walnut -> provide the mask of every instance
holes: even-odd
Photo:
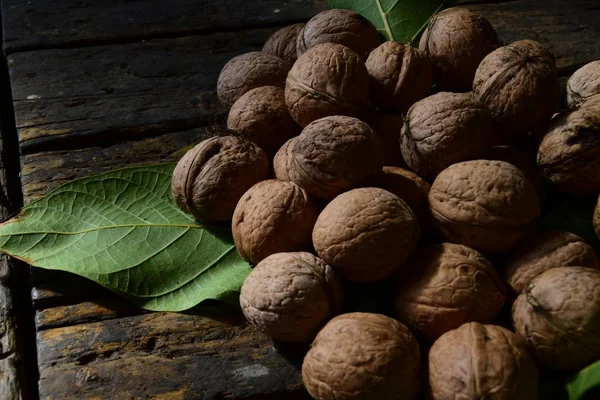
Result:
[[[285,84],[285,80],[290,67],[285,61],[277,57],[261,52],[250,52],[235,57],[228,61],[222,69],[218,78],[217,87],[217,93],[220,100],[223,104],[231,105],[240,98],[243,94],[252,89],[260,86],[275,85],[283,88]]]
[[[552,124],[539,145],[537,156],[537,164],[542,174],[552,185],[554,189],[571,194],[590,194],[600,192],[600,144],[600,94],[592,97],[579,108],[554,119]]]
[[[419,49],[425,52],[433,64],[436,83],[443,90],[454,92],[465,92],[470,91],[477,68],[484,57],[501,45],[496,33],[490,23],[483,17],[477,13],[468,9],[460,7],[453,7],[440,12],[431,19],[420,40]]]
[[[310,342],[326,322],[340,312],[342,301],[342,287],[332,268],[312,254],[304,252],[276,253],[264,259],[254,268],[245,281],[240,291],[240,305],[244,314],[250,323],[269,336],[278,340],[290,342]]]
[[[297,52],[299,56],[308,50],[319,44],[326,43],[335,43],[346,46],[358,54],[361,58],[366,59],[370,51],[380,44],[380,38],[376,28],[366,19],[354,11],[342,9],[331,9],[319,13],[309,20],[297,37]]]
[[[558,106],[559,87],[554,57],[540,44],[531,40],[521,40],[499,48],[485,57],[477,69],[473,83],[473,90],[477,98],[489,108],[495,121],[498,125],[498,131],[507,136],[517,136],[531,132],[535,133],[547,124]]]
[[[333,116],[317,120],[307,126],[299,136],[291,139],[283,145],[274,158],[274,166],[276,177],[281,180],[286,180],[294,182],[316,197],[328,200],[349,189],[367,184],[379,176],[383,163],[383,152],[381,144],[369,126],[356,118],[341,116]]]
[[[319,212],[317,205],[311,197],[301,188],[292,182],[286,182],[272,179],[260,182],[253,186],[241,197],[233,214],[232,227],[233,235],[237,250],[246,261],[255,264],[272,254],[293,251],[310,250],[312,241],[311,234]]]
[[[591,97],[600,94],[600,59],[589,63],[578,69],[568,80],[566,86],[566,101],[569,108],[574,108],[578,107]]]
[[[417,102],[408,111],[401,133],[401,148],[403,157],[408,166],[419,175],[429,180],[433,180],[442,170],[455,163],[477,158],[483,155],[492,144],[492,119],[488,110],[469,93],[458,93],[440,92]]]
[[[599,198],[594,211],[593,218],[593,224],[596,235],[600,241],[600,196]]]
[[[280,29],[271,35],[262,48],[262,52],[268,54],[281,58],[286,62],[292,64],[296,61],[297,57],[296,43],[298,35],[304,27],[305,23],[299,23],[290,25]]]
[[[536,234],[521,243],[507,261],[504,274],[505,279],[517,294],[521,293],[529,281],[546,270],[559,267],[580,266],[596,269],[600,269],[600,263],[593,249],[581,238],[575,234],[563,231],[551,231]]]
[[[315,46],[299,57],[287,76],[285,91],[285,100],[292,116],[302,128],[318,118],[334,115],[358,116],[368,105],[369,83],[369,76],[363,62],[356,53],[347,47],[338,44],[326,43]]]
[[[365,65],[370,76],[370,98],[373,104],[380,108],[398,112],[405,112],[410,106],[428,95],[432,91],[433,83],[433,74],[430,62],[426,55],[420,51],[408,45],[393,41],[386,41],[370,53]]]
[[[269,174],[269,161],[264,151],[250,141],[237,136],[230,135],[210,138],[200,143],[182,157],[174,169],[172,181],[172,194],[175,201],[184,212],[191,214],[199,221],[208,223],[231,220],[236,204],[246,190],[256,183],[267,178]]]
[[[383,146],[384,165],[406,167],[406,163],[404,162],[400,148],[400,134],[404,121],[401,115],[395,114],[376,114],[373,115],[365,121],[371,127],[373,131],[380,140]]]
[[[505,288],[493,267],[481,254],[465,246],[447,243],[426,246],[417,251],[404,268],[408,273],[399,280],[395,303],[395,309],[399,320],[406,324],[416,335],[434,341],[444,333],[457,328],[464,323],[474,321],[484,323],[493,322],[503,306],[505,299]]]
[[[516,332],[524,338],[540,367],[563,371],[575,371],[600,358],[600,271],[582,267],[560,267],[547,270],[530,281],[523,292],[517,297],[512,309],[513,324]]]
[[[314,248],[319,256],[329,264],[342,276],[352,281],[361,282],[372,282],[388,277],[402,266],[416,246],[419,235],[419,225],[415,215],[403,200],[389,192],[378,188],[360,188],[343,193],[330,202],[319,215],[312,234]]]
[[[284,92],[282,88],[274,86],[264,86],[250,90],[235,102],[230,110],[227,121],[227,127],[247,137],[261,147],[271,159],[279,149],[286,141],[300,133],[300,129],[291,116],[285,103]]]
[[[404,200],[414,213],[418,216],[420,221],[423,223],[428,219],[428,194],[431,186],[423,179],[411,171],[399,167],[389,166],[384,166],[382,172],[381,187],[386,190],[394,194]]]
[[[530,400],[538,398],[538,370],[534,360],[520,337],[503,327],[491,325],[483,325],[473,321],[444,334],[433,345],[429,353],[429,382],[432,400],[479,399],[497,399]]]
[[[318,334],[304,360],[302,367],[302,374],[304,385],[312,397],[317,400],[370,400],[374,399],[385,400],[399,399],[414,400],[420,395],[420,347],[412,334],[402,323],[383,315],[357,312],[340,315],[332,319]]]
[[[440,173],[432,185],[429,195],[429,203],[434,223],[448,241],[462,244],[484,253],[500,253],[512,248],[530,228],[540,214],[539,201],[533,188],[521,171],[511,164],[502,161],[474,160],[454,164]]]

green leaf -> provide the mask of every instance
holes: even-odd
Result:
[[[71,272],[95,281],[145,309],[160,311],[179,311],[191,308],[206,299],[230,300],[237,294],[251,267],[237,254],[230,230],[198,226],[192,217],[182,212],[171,199],[171,179],[174,163],[152,166],[128,168],[69,182],[40,199],[24,207],[19,217],[0,225],[0,251],[38,267]]]
[[[591,397],[587,397],[586,394],[589,394],[592,390],[600,388],[600,360],[578,372],[566,386],[569,396],[569,400],[584,400]]]
[[[448,0],[328,0],[329,7],[333,8],[350,9],[360,14],[370,21],[387,40],[392,40],[403,42],[413,43],[424,29],[432,16],[441,10],[455,5],[456,1]]]

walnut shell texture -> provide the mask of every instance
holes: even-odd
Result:
[[[400,134],[404,121],[401,115],[395,114],[378,114],[374,115],[366,121],[380,140],[383,146],[384,161],[384,165],[406,167],[406,163],[404,162],[400,148]]]
[[[419,224],[415,215],[403,200],[389,192],[378,188],[360,188],[343,193],[330,202],[320,214],[313,230],[313,244],[318,255],[335,269],[342,276],[352,281],[361,282],[372,282],[388,277],[402,266],[416,246],[419,235]]]
[[[280,29],[273,33],[265,43],[262,49],[262,52],[268,54],[281,58],[286,62],[292,64],[296,61],[297,57],[296,43],[298,35],[302,30],[305,24],[303,23],[299,23],[290,25]]]
[[[497,400],[538,400],[538,370],[534,360],[520,337],[514,333],[502,327],[471,322],[444,334],[434,344],[429,353],[429,381],[432,400],[478,399]]]
[[[581,238],[573,233],[562,231],[551,231],[539,233],[523,241],[514,251],[506,263],[504,275],[505,279],[517,294],[521,293],[533,278],[551,268],[577,266],[595,269],[600,269],[600,262],[593,249]]]
[[[367,124],[355,118],[342,116],[332,116],[317,120],[305,127],[299,136],[291,139],[283,145],[274,158],[274,166],[276,177],[281,180],[286,180],[294,182],[316,197],[329,200],[347,190],[368,184],[378,177],[383,166],[383,150],[379,140]]]
[[[381,187],[386,190],[394,194],[404,200],[411,209],[419,218],[422,223],[428,218],[428,195],[430,188],[430,184],[410,170],[405,169],[393,166],[384,166],[382,172]]]
[[[300,129],[291,116],[285,103],[284,92],[282,88],[274,86],[264,86],[250,90],[237,100],[230,109],[227,121],[228,128],[247,137],[263,149],[271,159],[279,149],[286,141],[300,133]]]
[[[579,106],[592,96],[600,94],[600,59],[589,63],[583,66],[573,73],[573,74],[568,80],[566,86],[566,101],[569,108],[575,108]]]
[[[272,179],[260,182],[253,186],[241,197],[233,214],[232,225],[233,236],[236,247],[241,256],[247,261],[254,264],[275,253],[306,250],[310,250],[312,241],[311,234],[319,212],[317,205],[311,197],[300,187],[292,182],[288,182]]]
[[[524,338],[540,367],[553,370],[572,371],[580,369],[600,358],[600,271],[582,267],[560,267],[547,270],[530,281],[525,290],[517,297],[512,309],[513,324],[516,332]]]
[[[285,100],[292,116],[300,126],[304,127],[313,121],[326,116],[339,115],[358,116],[368,106],[369,86],[369,76],[364,63],[356,53],[349,48],[338,44],[330,43],[325,43],[316,46],[300,56],[294,64],[287,77],[285,88]]]
[[[492,127],[492,119],[488,110],[469,93],[457,93],[441,92],[419,101],[412,106],[408,112],[401,133],[401,148],[403,157],[408,166],[419,175],[429,180],[433,180],[442,170],[455,163],[477,158],[483,155],[491,145],[493,132]]]
[[[183,211],[194,216],[198,221],[211,223],[231,220],[237,202],[252,185],[265,179],[269,176],[269,160],[263,150],[253,143],[241,137],[228,135],[214,137],[203,141],[185,154],[174,169],[171,188],[174,200]]]
[[[240,98],[243,94],[252,89],[257,87],[271,85],[284,87],[290,65],[280,58],[261,52],[250,52],[234,57],[228,61],[220,72],[217,83],[217,93],[220,100],[223,104],[231,105]]]
[[[554,189],[571,194],[591,194],[600,192],[600,135],[600,94],[592,97],[577,109],[554,119],[552,125],[543,138],[539,146],[537,156],[537,164],[542,174],[552,185]]]
[[[432,185],[428,198],[434,223],[448,241],[465,245],[483,253],[501,253],[513,247],[530,228],[540,214],[539,201],[534,189],[520,170],[511,164],[501,161],[473,160],[454,164],[441,172]]]
[[[366,59],[370,51],[374,48],[378,46],[381,42],[376,28],[366,19],[354,11],[342,9],[331,9],[319,13],[309,20],[297,37],[297,52],[299,56],[308,50],[319,44],[326,43],[335,43],[343,45],[351,49],[358,54],[361,58]]]
[[[558,106],[559,86],[554,57],[540,43],[530,40],[521,40],[499,48],[485,57],[477,69],[473,83],[473,90],[477,98],[489,108],[495,121],[498,125],[498,131],[507,136],[516,136],[532,132],[536,133],[548,123]]]
[[[386,41],[371,52],[365,64],[370,76],[370,99],[378,108],[401,112],[405,112],[416,102],[429,95],[432,90],[433,82],[433,74],[430,62],[425,54],[409,45],[393,41]]]
[[[457,328],[467,322],[492,323],[499,313],[505,301],[505,288],[493,267],[481,254],[465,246],[447,243],[426,246],[417,251],[404,268],[408,274],[400,279],[395,301],[395,308],[398,319],[404,323],[416,334],[433,342],[444,333]]]
[[[303,252],[276,253],[266,258],[255,267],[244,282],[240,294],[240,305],[244,314],[250,323],[269,336],[278,340],[290,342],[310,342],[326,322],[340,312],[342,301],[342,287],[332,268],[312,254]]]
[[[593,224],[596,235],[600,241],[600,196],[599,198],[594,211],[593,218]]]
[[[402,323],[383,315],[357,312],[340,315],[332,319],[318,334],[304,360],[302,367],[302,374],[304,385],[312,397],[317,400],[384,400],[401,399],[412,400],[418,397],[420,390],[420,351],[418,343],[410,331]]]
[[[470,91],[477,68],[484,57],[501,45],[494,28],[484,17],[473,11],[459,6],[441,11],[432,18],[422,36],[419,45],[419,49],[425,52],[433,64],[436,83],[444,90],[454,92],[465,92]]]

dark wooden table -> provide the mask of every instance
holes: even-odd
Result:
[[[2,34],[5,56],[0,61],[0,137],[0,218],[4,219],[18,211],[19,207],[71,179],[124,166],[177,160],[188,147],[200,141],[211,126],[222,124],[227,111],[218,101],[215,90],[217,76],[224,63],[237,54],[260,49],[267,37],[279,27],[306,20],[326,7],[325,1],[295,0],[222,1],[218,0],[101,0],[2,0]],[[246,325],[240,314],[218,306],[206,307],[187,313],[150,313],[134,308],[97,285],[68,274],[38,270],[1,256],[0,261],[0,399],[139,399],[306,399],[298,369],[305,349],[294,346],[282,348]],[[541,42],[555,53],[562,82],[578,67],[600,57],[600,0],[511,0],[507,1],[458,1],[488,17],[504,42],[530,38]]]

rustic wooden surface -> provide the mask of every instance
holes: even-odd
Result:
[[[4,0],[2,4],[3,35],[14,104],[13,159],[17,136],[21,147],[22,194],[26,203],[71,179],[124,166],[177,160],[188,147],[201,140],[212,127],[222,125],[227,111],[217,100],[215,90],[217,76],[223,64],[234,55],[260,49],[268,35],[283,25],[306,19],[325,7],[324,1],[202,1],[182,0],[164,1]],[[247,326],[239,312],[222,306],[203,306],[186,314],[150,313],[134,308],[97,285],[66,273],[33,270],[31,298],[34,306],[38,364],[39,380],[35,371],[26,376],[19,370],[20,352],[16,349],[13,286],[2,274],[5,259],[0,259],[0,302],[9,305],[0,312],[0,399],[9,390],[19,399],[20,387],[34,385],[43,399],[84,398],[281,399],[309,398],[302,386],[298,368],[305,348],[276,344]],[[516,0],[502,2],[490,1],[458,1],[488,17],[504,42],[527,38],[538,40],[555,53],[562,81],[579,66],[600,56],[600,6],[597,0],[558,1]],[[19,188],[12,188],[15,197],[20,198]],[[28,390],[33,399],[39,394]]]

